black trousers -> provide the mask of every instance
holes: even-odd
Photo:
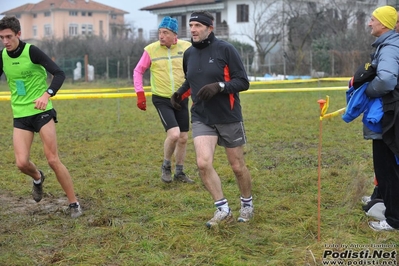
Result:
[[[388,224],[394,228],[399,229],[399,165],[397,162],[394,154],[384,142],[383,140],[373,140],[373,158],[374,170],[377,178],[378,184],[378,190],[383,200],[386,207],[385,217]]]

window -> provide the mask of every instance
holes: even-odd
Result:
[[[249,20],[249,5],[243,4],[239,5],[237,5],[237,22],[248,22]]]
[[[90,16],[92,16],[92,12],[88,12],[88,16],[92,17]]]
[[[37,14],[35,12],[33,15],[33,18],[37,18]]]
[[[81,12],[82,17],[83,16],[86,16],[86,12]]]
[[[78,25],[76,24],[70,24],[69,27],[69,36],[77,36],[78,34]]]
[[[21,14],[16,14],[15,17],[19,19],[21,18]]]
[[[188,23],[187,21],[187,17],[186,15],[182,15],[181,18],[180,24],[178,25],[181,25],[181,29],[179,26],[180,31],[179,29],[179,35],[181,35],[181,37],[187,37],[188,35],[187,27]]]
[[[221,24],[222,20],[221,22],[221,12],[216,12],[216,25],[217,25]]]
[[[49,24],[45,24],[44,27],[44,35],[47,36],[51,36],[51,25]]]
[[[45,13],[44,11],[44,16],[46,17],[50,17],[51,16],[51,12],[50,11],[46,11]]]
[[[87,35],[92,35],[93,33],[93,25],[89,25],[91,24],[87,25]]]
[[[116,14],[112,14],[111,17],[111,19],[116,19],[117,17],[117,15]]]
[[[36,37],[37,35],[37,26],[33,26],[32,29],[33,37]]]
[[[117,37],[118,31],[117,27],[113,26],[112,28],[111,26],[111,37],[113,38]]]
[[[76,11],[69,11],[69,16],[78,16],[78,12]]]
[[[92,35],[93,29],[93,25],[87,24],[82,24],[81,27],[81,34],[84,35]]]

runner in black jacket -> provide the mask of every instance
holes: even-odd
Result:
[[[212,219],[207,222],[206,226],[211,227],[223,222],[232,222],[232,214],[222,190],[220,178],[213,167],[213,161],[216,145],[224,146],[228,160],[236,177],[241,194],[241,208],[238,222],[248,222],[253,217],[253,208],[251,190],[251,177],[244,160],[243,146],[246,142],[246,138],[239,96],[239,92],[248,90],[249,83],[245,69],[238,53],[232,45],[215,37],[213,31],[213,17],[208,11],[192,12],[189,23],[192,39],[192,47],[188,48],[184,54],[183,64],[186,80],[176,93],[172,96],[171,101],[174,107],[179,109],[182,95],[191,88],[191,95],[193,102],[191,113],[192,127],[197,163],[202,181],[212,196],[217,209]]]

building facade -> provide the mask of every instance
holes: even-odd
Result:
[[[41,40],[44,38],[50,38],[61,39],[71,37],[81,37],[93,35],[100,36],[108,40],[112,38],[125,38],[129,29],[125,24],[124,17],[128,12],[105,5],[96,2],[91,0],[44,0],[36,4],[26,4],[16,8],[1,13],[1,15],[8,16],[15,16],[20,20],[22,33],[21,38],[27,41]]]
[[[206,10],[213,14],[215,18],[214,24],[215,28],[215,34],[221,38],[228,38],[237,33],[238,30],[243,26],[249,25],[249,12],[253,5],[252,1],[234,0],[225,1],[217,0],[174,0],[141,8],[142,11],[149,11],[157,16],[158,22],[159,24],[164,16],[170,16],[176,18],[179,24],[179,30],[178,34],[179,38],[186,39],[190,39],[190,34],[188,26],[188,21],[191,13],[197,11]],[[155,39],[157,38],[157,29],[150,32],[150,38]]]

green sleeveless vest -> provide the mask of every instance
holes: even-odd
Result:
[[[11,104],[14,118],[18,118],[30,116],[44,112],[43,110],[34,109],[35,104],[33,101],[41,97],[48,87],[46,79],[47,79],[47,73],[44,67],[38,64],[32,63],[29,54],[30,44],[26,44],[20,56],[16,58],[12,58],[8,56],[6,49],[3,49],[2,55],[3,63],[3,72],[5,73],[11,93]],[[53,108],[52,102],[49,100],[45,111],[49,110]]]

